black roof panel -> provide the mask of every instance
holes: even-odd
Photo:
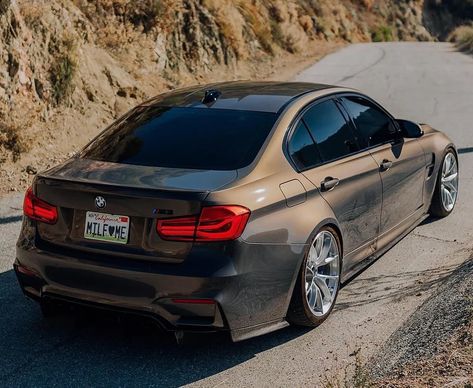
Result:
[[[197,86],[180,89],[157,96],[146,102],[142,105],[172,106],[175,107],[186,107],[256,111],[269,112],[277,112],[293,99],[304,93],[331,88],[334,86],[320,84],[293,82],[255,82],[237,81],[235,82],[229,82]],[[201,103],[205,96],[205,91],[213,89],[218,90],[221,94],[215,102],[208,104]]]

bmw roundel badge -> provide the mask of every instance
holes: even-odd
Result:
[[[101,196],[97,196],[95,199],[95,204],[97,208],[101,209],[105,208],[106,204],[106,202],[105,198]]]

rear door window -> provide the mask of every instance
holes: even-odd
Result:
[[[141,106],[136,108],[123,118],[110,126],[82,152],[81,157],[102,161],[149,166],[175,168],[215,170],[232,170],[242,168],[252,163],[268,136],[278,116],[274,113],[203,108],[159,107]]]
[[[328,100],[312,107],[304,114],[303,119],[316,143],[322,159],[325,163],[345,156],[360,150],[352,129],[333,100]]]
[[[305,170],[314,166],[321,162],[320,156],[316,146],[307,128],[304,123],[300,121],[293,133],[288,146],[288,151],[294,163],[299,170]]]

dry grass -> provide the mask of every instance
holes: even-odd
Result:
[[[331,376],[327,376],[326,380],[323,384],[323,388],[369,388],[373,386],[373,382],[367,370],[364,365],[365,361],[362,356],[361,348],[358,348],[354,353],[355,361],[353,365],[350,364],[346,366],[343,372],[343,376],[340,376],[337,372],[337,375]]]
[[[232,6],[232,2],[219,0],[203,0],[203,6],[208,9],[215,18],[216,23],[218,26],[223,42],[232,49],[238,59],[246,59],[248,55],[245,42],[242,31],[242,23],[241,16],[236,9]]]
[[[238,5],[240,11],[248,23],[261,46],[264,51],[273,55],[274,55],[274,48],[272,43],[273,37],[270,25],[267,23],[267,19],[270,15],[266,15],[266,19],[261,13],[262,9],[255,4],[244,0],[241,0]]]
[[[41,26],[42,16],[48,6],[42,1],[38,1],[34,2],[22,2],[19,4],[20,8],[20,12],[23,17],[25,22],[27,26],[35,30],[40,26]]]
[[[473,384],[473,321],[470,326],[464,327],[457,332],[434,357],[409,365],[401,371],[397,371],[394,376],[380,381],[376,381],[375,387],[381,387],[404,388],[411,387],[442,386],[472,388]]]
[[[465,25],[457,28],[451,33],[449,37],[449,41],[454,42],[459,49],[468,53],[473,54],[473,25]]]
[[[327,377],[323,387],[328,388],[407,388],[438,387],[473,388],[473,320],[469,325],[461,328],[451,337],[433,357],[419,360],[391,373],[385,378],[376,380],[370,376],[369,365],[364,363],[360,350],[356,351],[354,364],[351,371],[348,366],[344,372],[344,377],[334,376]]]

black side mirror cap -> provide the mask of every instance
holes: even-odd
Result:
[[[396,121],[400,128],[403,137],[408,138],[419,138],[423,136],[424,132],[419,124],[416,123],[408,120],[404,120],[398,119]]]

